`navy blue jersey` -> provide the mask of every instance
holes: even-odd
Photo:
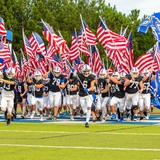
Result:
[[[25,88],[24,88],[27,84],[24,82],[18,82],[16,87],[17,91],[19,94],[23,94],[25,90]]]
[[[36,98],[40,98],[43,97],[44,87],[40,88],[37,88],[36,85],[41,84],[43,84],[43,80],[35,81],[37,80],[33,79],[34,87],[34,95]]]
[[[126,87],[126,92],[129,93],[133,94],[134,93],[138,92],[140,87],[139,85],[141,80],[143,79],[141,78],[143,77],[139,76],[136,78],[135,79],[131,84],[130,82],[130,85]],[[126,78],[130,80],[132,79],[131,75],[127,75]]]
[[[125,83],[119,84],[117,84],[111,81],[110,83],[111,85],[111,91],[113,95],[114,96],[118,98],[124,98],[125,97],[124,84]]]
[[[27,92],[29,93],[33,93],[33,82],[27,82]]]
[[[78,84],[80,84],[79,87],[79,95],[82,96],[86,96],[87,94],[84,90],[84,88],[88,88],[87,89],[91,87],[91,83],[94,79],[95,81],[95,76],[93,75],[92,74],[87,77],[86,78],[83,74],[79,73],[78,76],[81,82]],[[89,94],[92,94],[92,92],[89,92]]]
[[[151,80],[149,76],[144,82],[143,81],[144,87],[142,93],[145,94],[151,93],[150,92],[150,82]]]
[[[70,80],[66,87],[67,93],[69,95],[73,95],[77,94],[78,90],[78,89],[75,91],[71,91],[71,87],[72,88],[76,85],[78,85],[78,80],[79,79],[75,78],[71,81]]]
[[[65,76],[61,75],[57,77],[55,76],[51,73],[50,73],[49,77],[50,81],[49,86],[49,90],[53,92],[59,92],[61,89],[59,87],[60,84],[64,83],[64,77]]]
[[[46,95],[49,91],[49,81],[48,83],[44,83],[44,87],[43,90],[45,94],[46,92]]]
[[[16,79],[15,78],[11,78],[11,79],[7,77],[6,73],[5,72],[3,77],[5,78],[3,78],[4,80],[13,81],[15,82],[15,84],[11,85],[12,84],[8,84],[4,82],[3,81],[3,86],[4,90],[9,91],[14,91],[15,85],[16,87]]]
[[[106,79],[99,78],[98,81],[98,86],[100,90],[101,91],[105,89],[107,85],[108,88],[108,84]],[[103,93],[102,94],[103,99],[104,97],[108,97],[109,95],[109,93],[107,92]]]

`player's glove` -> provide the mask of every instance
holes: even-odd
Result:
[[[93,101],[96,101],[96,94],[92,94]]]
[[[85,93],[88,93],[88,89],[86,88],[84,88]]]

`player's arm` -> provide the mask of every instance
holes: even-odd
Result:
[[[89,89],[88,87],[88,91],[94,91],[96,80],[92,80],[91,83],[91,85]]]
[[[21,95],[22,97],[26,94],[28,89],[26,83],[24,86],[24,91]]]
[[[128,87],[132,82],[132,80],[129,80],[127,77],[125,80],[124,87]]]
[[[45,86],[42,84],[35,84],[36,89],[37,88],[41,88]]]
[[[11,85],[15,85],[16,83],[17,82],[13,81],[1,79],[1,81],[7,84]]]
[[[111,77],[110,76],[110,80],[116,84],[121,84],[121,82],[116,79],[117,78]]]
[[[65,81],[63,78],[58,86],[60,89],[64,89],[66,86],[64,81]]]
[[[78,90],[78,86],[75,84],[71,89],[71,91],[77,91]]]
[[[142,80],[141,80],[139,84],[140,88],[140,94],[142,92],[144,88],[144,84]]]
[[[101,92],[101,93],[105,93],[109,91],[109,86],[107,84],[105,87]]]

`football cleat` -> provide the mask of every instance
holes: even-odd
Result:
[[[72,121],[74,121],[74,116],[71,116],[70,119]]]
[[[89,128],[89,123],[87,121],[85,124],[85,128]]]
[[[6,122],[6,125],[9,126],[10,126],[11,120],[9,117]]]

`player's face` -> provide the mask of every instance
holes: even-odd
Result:
[[[118,75],[114,75],[113,77],[118,80],[120,79]]]
[[[84,71],[83,73],[85,77],[88,77],[90,75],[90,71]]]
[[[57,78],[58,77],[60,76],[60,72],[54,72],[54,74]]]
[[[139,74],[138,72],[133,72],[132,74],[133,78],[137,78]]]
[[[144,76],[147,77],[149,76],[149,73],[145,72],[147,73],[144,73]]]
[[[106,74],[100,74],[100,77],[104,79],[105,77],[106,79]]]
[[[7,74],[8,78],[13,78],[14,76],[15,75],[11,72],[10,72]]]
[[[36,75],[38,76],[35,76],[35,78],[37,81],[41,80],[42,77],[40,75]]]

